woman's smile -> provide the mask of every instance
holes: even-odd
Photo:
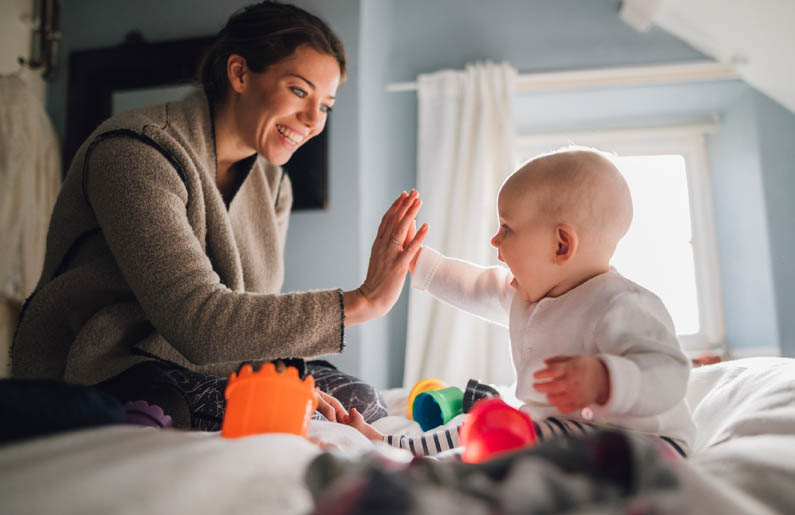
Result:
[[[276,130],[283,141],[288,148],[298,148],[304,140],[306,138],[307,132],[302,134],[282,124],[276,124]]]

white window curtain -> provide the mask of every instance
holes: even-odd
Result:
[[[425,243],[449,256],[484,265],[497,264],[496,251],[488,244],[497,227],[496,196],[503,179],[516,167],[515,132],[511,106],[518,74],[509,64],[482,63],[470,65],[463,71],[446,70],[418,77],[419,126],[418,131],[418,171],[417,186],[423,200],[420,221],[429,223],[431,229]],[[507,330],[437,301],[427,294],[412,289],[410,293],[404,383],[407,387],[428,376],[440,379],[462,388],[470,377],[492,383],[509,384],[514,381]],[[485,218],[482,213],[494,213]]]

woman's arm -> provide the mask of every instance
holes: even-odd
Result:
[[[190,199],[186,186],[168,159],[152,147],[134,138],[117,137],[106,140],[96,146],[87,164],[85,183],[87,195],[104,237],[118,267],[147,318],[162,336],[189,361],[200,365],[227,362],[255,361],[294,356],[306,357],[341,351],[343,337],[341,293],[335,290],[272,295],[234,291],[221,282],[189,219],[191,206],[201,206],[200,199]],[[199,184],[191,184],[192,191],[201,192]],[[187,178],[187,182],[199,180],[195,175]]]

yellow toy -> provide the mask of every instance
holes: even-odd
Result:
[[[431,391],[443,389],[448,385],[439,379],[430,378],[426,378],[417,382],[410,391],[408,399],[407,413],[409,418],[413,420],[413,406],[415,398],[420,394],[427,391]]]

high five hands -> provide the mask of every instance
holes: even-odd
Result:
[[[382,218],[371,252],[366,279],[357,290],[344,292],[343,299],[345,306],[345,327],[382,316],[390,310],[399,297],[410,265],[417,254],[428,232],[428,226],[424,223],[415,233],[414,222],[421,205],[418,192],[414,189],[409,193],[403,192],[394,202]]]
[[[533,384],[536,391],[546,394],[548,403],[557,408],[559,412],[564,414],[579,410],[595,403],[602,405],[608,401],[610,390],[609,374],[606,367],[600,359],[590,356],[578,355],[576,356],[558,356],[544,360],[547,367],[534,373],[533,377],[538,381]]]

